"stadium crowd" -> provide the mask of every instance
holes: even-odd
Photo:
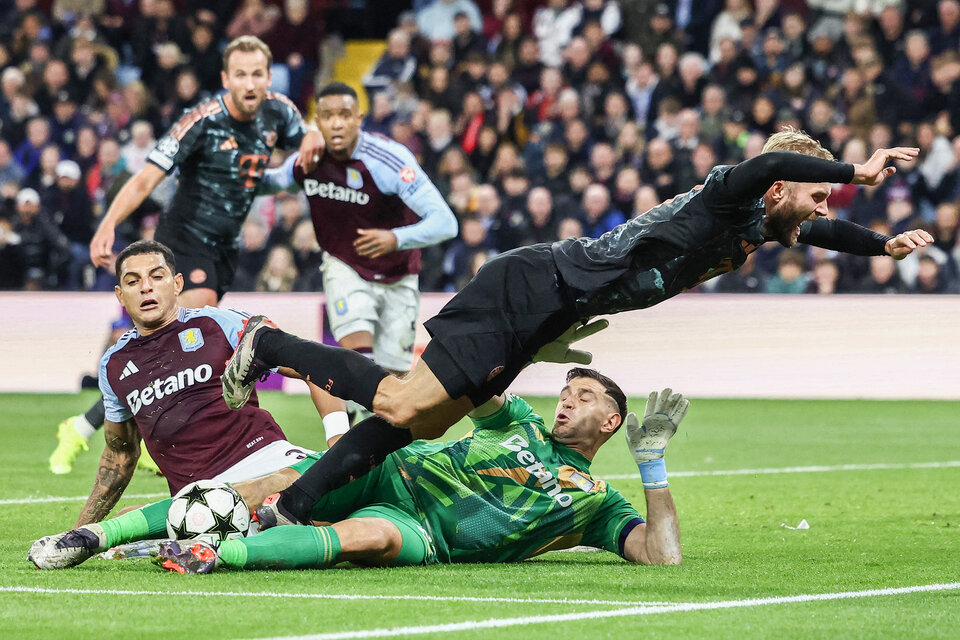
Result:
[[[920,157],[877,188],[835,185],[829,201],[832,214],[890,234],[919,226],[932,232],[937,243],[896,264],[890,257],[861,258],[768,243],[753,253],[745,267],[711,282],[711,291],[793,293],[958,293],[960,284],[960,0],[581,0],[415,0],[386,36],[387,50],[362,79],[370,106],[363,128],[394,138],[416,154],[461,221],[459,237],[425,251],[421,289],[454,291],[462,287],[489,257],[518,246],[580,235],[595,236],[701,182],[716,163],[736,163],[759,153],[766,136],[786,124],[808,131],[843,161],[863,163],[875,147],[919,146]],[[320,62],[320,42],[343,3],[302,0],[223,2],[196,0],[0,0],[0,289],[107,290],[114,286],[112,275],[91,267],[87,247],[99,218],[124,182],[143,166],[156,141],[185,111],[220,91],[221,46],[244,32],[262,37],[274,52],[273,86],[308,112]],[[320,290],[320,253],[302,193],[259,197],[243,230],[235,290],[286,291]],[[129,241],[150,235],[176,177],[170,177],[117,233]],[[376,8],[374,0],[355,0],[350,7]]]

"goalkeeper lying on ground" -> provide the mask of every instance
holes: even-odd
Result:
[[[633,414],[628,414],[626,432],[631,452],[639,465],[647,504],[646,523],[620,494],[589,475],[589,464],[599,447],[617,431],[626,412],[626,398],[614,382],[590,369],[572,368],[560,396],[553,428],[549,430],[523,399],[509,396],[495,398],[474,412],[475,430],[460,440],[448,444],[417,442],[391,455],[387,463],[327,496],[313,511],[314,517],[333,526],[280,526],[253,537],[224,543],[217,549],[196,542],[164,543],[165,567],[182,572],[207,572],[220,565],[249,568],[324,568],[345,560],[363,564],[396,566],[437,562],[478,562],[517,561],[550,550],[585,544],[613,551],[635,563],[677,564],[681,559],[677,515],[668,487],[662,453],[688,408],[688,400],[667,390],[650,395],[642,425]],[[40,568],[63,568],[76,565],[109,546],[135,540],[137,536],[112,537],[91,545],[64,547],[61,539],[85,540],[103,537],[101,525],[88,525],[80,529],[99,528],[95,536],[62,534],[36,542],[30,557]],[[292,483],[320,454],[286,470],[234,485],[253,509],[265,497]],[[166,530],[160,521],[153,531],[139,531],[141,537],[156,537]],[[110,532],[125,528],[111,525]]]
[[[312,510],[313,518],[333,525],[276,527],[252,537],[210,545],[199,541],[161,542],[164,568],[184,573],[208,573],[218,566],[261,569],[327,568],[342,561],[381,566],[423,565],[438,562],[516,562],[548,551],[583,544],[613,551],[632,563],[678,564],[681,560],[677,514],[668,487],[662,452],[688,409],[688,400],[668,390],[650,395],[642,425],[632,413],[627,418],[627,438],[641,473],[647,506],[647,521],[617,492],[588,474],[590,463],[600,446],[618,430],[626,413],[626,398],[615,382],[591,369],[575,368],[569,372],[558,403],[552,430],[521,398],[500,395],[470,413],[476,428],[457,442],[445,443],[416,442],[397,451],[375,470],[326,495]],[[282,470],[269,478],[286,475],[291,483],[313,461],[305,460],[295,469]]]

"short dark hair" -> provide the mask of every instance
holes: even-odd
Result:
[[[177,274],[175,257],[171,249],[164,244],[153,240],[139,240],[132,243],[122,250],[116,259],[115,268],[116,276],[119,280],[121,277],[121,267],[124,261],[131,256],[149,254],[157,254],[161,255],[173,274]]]
[[[353,88],[345,83],[337,81],[329,83],[321,88],[316,95],[316,99],[318,100],[324,97],[335,95],[346,95],[351,96],[354,100],[358,100],[358,94]]]
[[[628,410],[626,396],[619,386],[610,378],[593,369],[580,367],[576,367],[569,370],[566,377],[567,384],[574,379],[580,377],[590,378],[599,382],[604,388],[606,394],[614,401],[617,406],[618,412],[621,417],[621,426],[626,418]]]

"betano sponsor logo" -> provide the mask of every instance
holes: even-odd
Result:
[[[364,205],[368,204],[370,198],[369,194],[346,187],[342,187],[331,182],[322,183],[314,179],[306,179],[304,182],[304,190],[307,196],[317,196],[342,202],[346,202]]]
[[[517,454],[516,458],[520,464],[524,465],[526,470],[537,477],[539,486],[546,492],[548,496],[552,497],[563,507],[568,507],[572,502],[572,496],[562,493],[556,478],[532,453],[529,449],[529,444],[521,435],[517,434],[500,443],[504,447]]]
[[[158,378],[142,389],[131,391],[125,398],[134,416],[145,406],[149,406],[155,401],[192,386],[198,383],[205,383],[211,379],[213,372],[211,365],[205,363],[195,368],[187,368],[163,379]]]

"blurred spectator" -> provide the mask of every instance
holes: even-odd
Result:
[[[264,267],[267,258],[268,250],[267,242],[268,236],[268,230],[264,224],[252,218],[248,218],[241,228],[240,243],[241,250],[239,254],[236,273],[232,286],[235,291],[249,291],[254,290],[261,271]]]
[[[281,11],[277,6],[266,3],[262,0],[244,0],[225,30],[225,36],[230,40],[243,35],[253,35],[263,38],[268,36],[280,19]]]
[[[470,16],[466,11],[459,11],[454,16],[453,22],[454,28],[454,35],[452,39],[454,62],[459,63],[465,61],[470,54],[486,55],[487,44],[478,29],[476,29]]]
[[[751,253],[747,257],[743,265],[738,269],[720,276],[716,279],[713,291],[720,293],[764,293],[767,289],[767,277],[757,270],[755,254]]]
[[[869,273],[856,285],[855,292],[862,293],[878,294],[901,293],[906,292],[906,287],[900,277],[893,258],[886,256],[870,256],[869,261]]]
[[[89,265],[92,273],[89,257],[89,244],[93,234],[94,217],[90,197],[81,185],[81,171],[79,165],[71,160],[62,160],[56,166],[56,182],[44,202],[45,208],[53,221],[69,241],[70,251],[70,261],[66,275],[66,281],[60,285],[73,290],[85,289],[84,274],[85,268]]]
[[[604,185],[595,183],[587,187],[584,192],[582,202],[584,225],[583,236],[596,238],[626,221],[626,217],[621,211],[611,208],[609,190]]]
[[[142,120],[132,123],[130,141],[122,149],[121,154],[125,162],[126,169],[132,173],[137,173],[145,166],[147,157],[157,143],[154,138],[153,127],[147,122]]]
[[[27,188],[20,191],[16,199],[17,217],[13,226],[13,231],[19,239],[19,261],[23,270],[23,288],[30,290],[57,289],[62,283],[64,272],[70,256],[69,242],[41,207],[39,194],[35,190]]]
[[[840,293],[844,293],[841,281],[841,273],[838,264],[830,258],[825,257],[815,260],[812,272],[807,288],[807,293],[821,294],[826,295]]]
[[[312,87],[312,77],[319,64],[319,52],[322,39],[323,22],[317,19],[310,19],[310,6],[307,0],[283,0],[283,12],[278,23],[265,36],[265,40],[270,47],[274,60],[273,70],[277,75],[286,74],[286,87],[278,88],[302,108],[310,94],[308,89]]]
[[[417,23],[420,33],[431,41],[442,40],[453,40],[456,34],[455,25],[455,16],[462,13],[467,17],[471,30],[480,33],[483,29],[482,15],[473,0],[435,0],[417,12]]]
[[[582,223],[578,218],[568,217],[561,220],[558,229],[558,240],[564,240],[570,238],[582,237],[584,231]]]
[[[24,180],[25,173],[18,163],[15,162],[13,156],[10,146],[5,139],[0,138],[0,184],[11,182],[19,184]]]
[[[909,288],[909,293],[936,294],[957,293],[956,287],[949,281],[945,266],[931,255],[925,254],[918,257],[918,268],[915,283]]]
[[[294,233],[299,224],[306,218],[307,210],[297,194],[282,192],[275,196],[276,221],[268,236],[267,244],[271,247],[290,244]]]
[[[40,117],[34,117],[27,122],[26,131],[26,138],[14,152],[14,159],[25,174],[31,174],[36,168],[39,162],[41,150],[51,142],[50,133],[50,126],[47,119]]]
[[[806,268],[806,257],[800,249],[786,249],[780,254],[776,273],[768,282],[766,288],[766,293],[783,294],[794,294],[803,293],[807,288],[809,280],[805,272]]]
[[[402,29],[398,28],[390,32],[387,41],[387,49],[374,66],[364,77],[362,81],[364,87],[371,98],[380,92],[389,89],[398,83],[411,81],[416,70],[417,62],[410,50],[410,35]]]
[[[293,232],[290,242],[298,275],[294,287],[295,291],[322,291],[322,275],[320,269],[323,253],[316,239],[312,221],[305,219],[298,223]]]
[[[536,187],[530,190],[526,200],[526,213],[529,220],[529,224],[526,229],[526,236],[521,244],[527,245],[555,241],[557,237],[558,221],[554,215],[553,206],[553,201],[550,191],[543,187]]]
[[[488,227],[479,218],[469,217],[461,221],[461,230],[460,237],[452,241],[443,258],[443,271],[447,281],[447,290],[453,290],[456,283],[461,283],[464,275],[470,273],[473,255],[478,252],[495,253],[491,248],[488,236]]]
[[[298,276],[293,253],[289,246],[279,245],[270,249],[264,265],[257,277],[254,290],[261,292],[288,292],[293,290]]]

